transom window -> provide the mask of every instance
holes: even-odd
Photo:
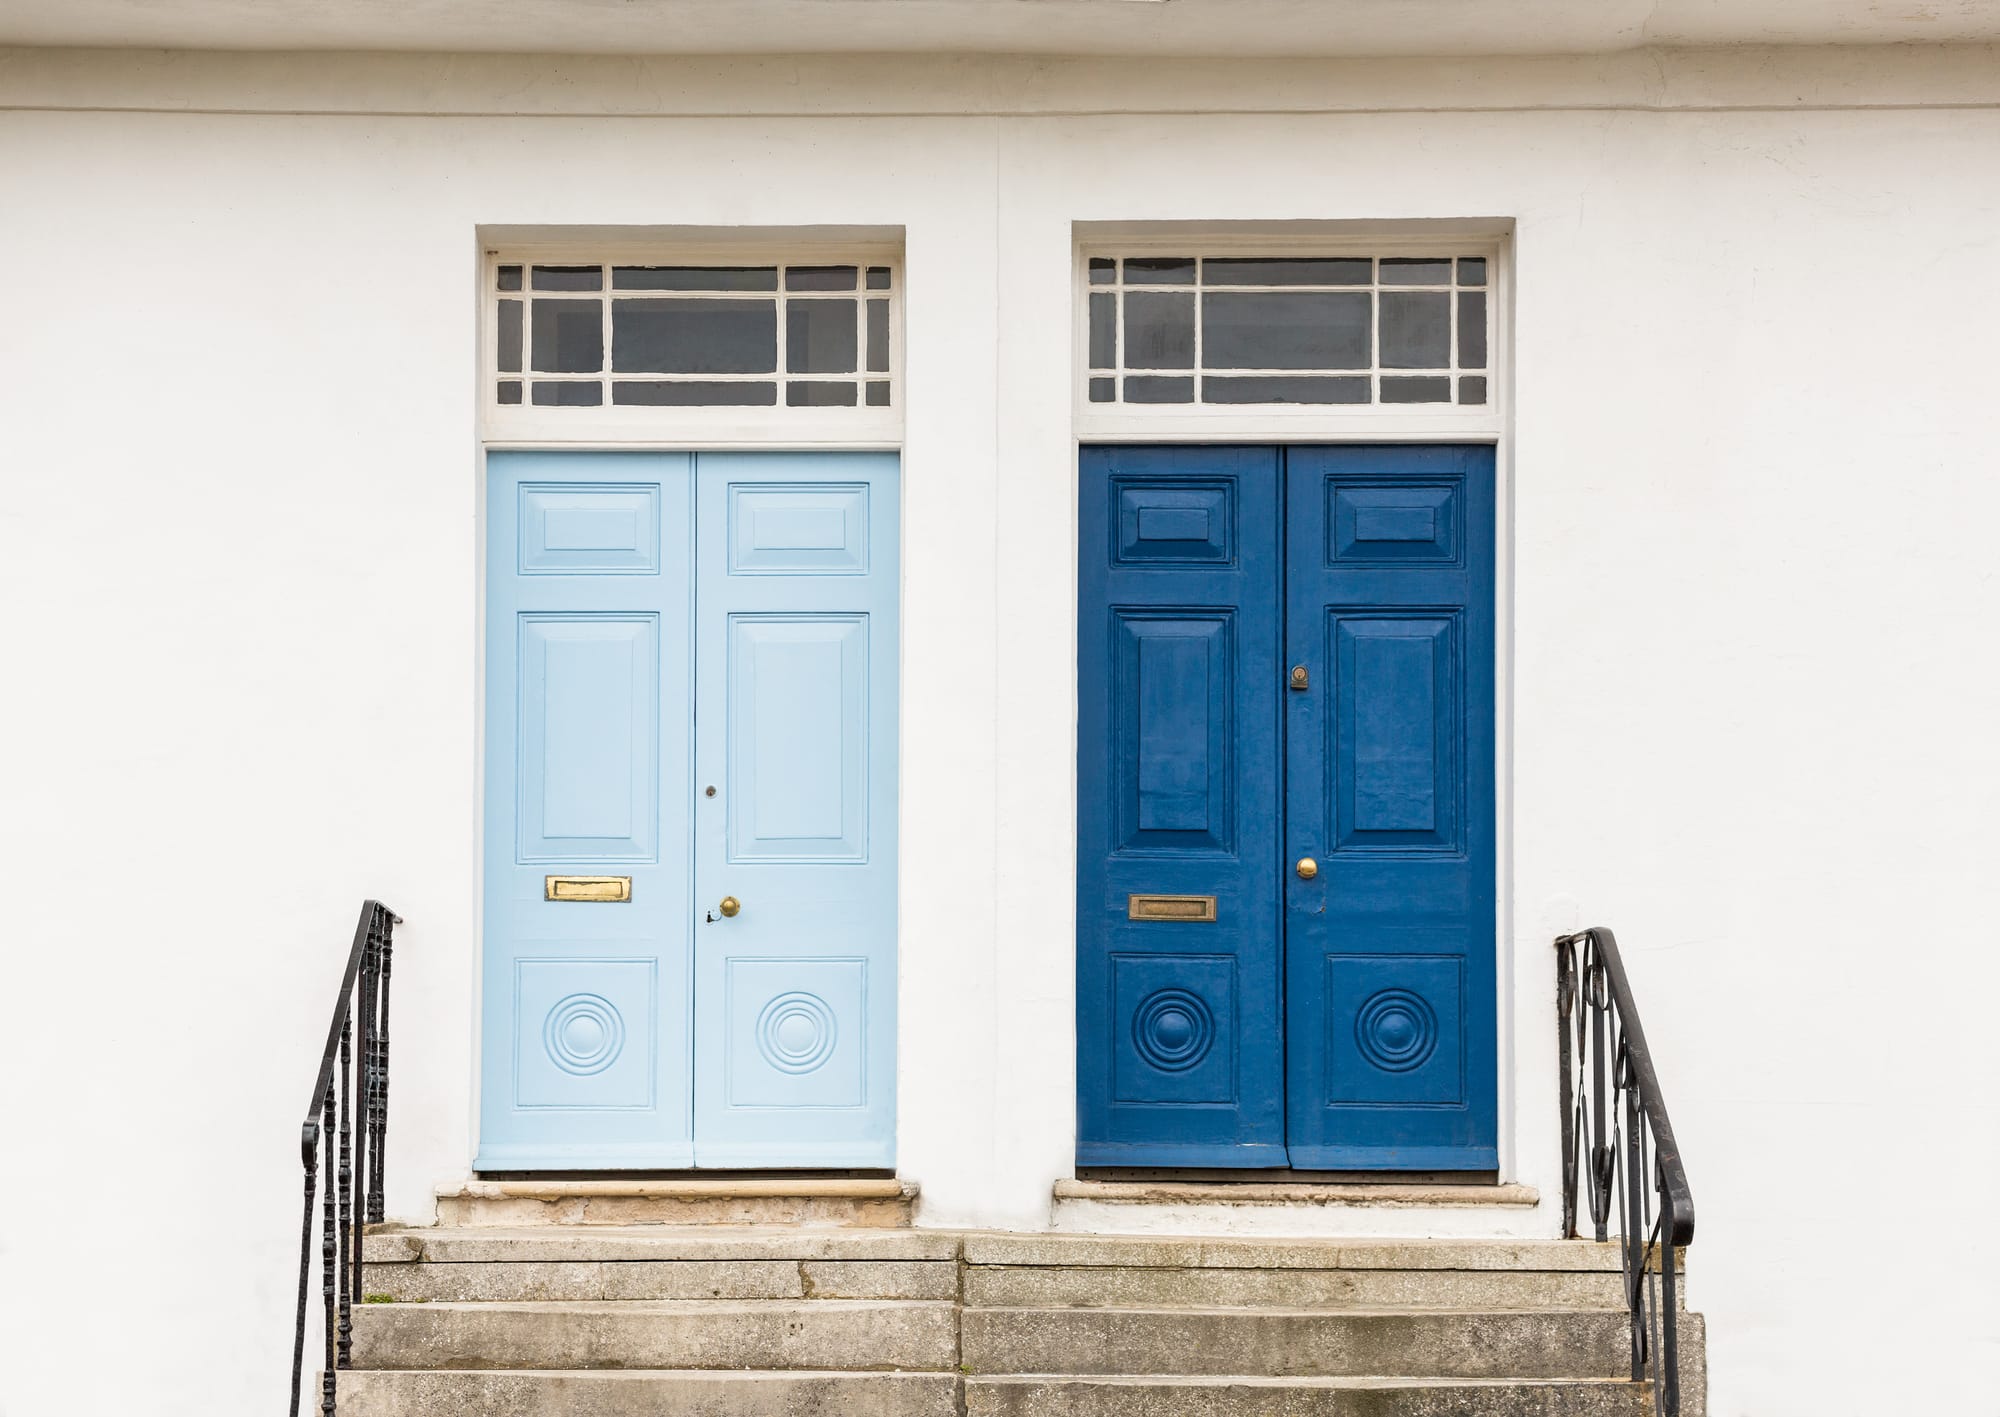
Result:
[[[495,343],[493,397],[498,404],[552,407],[892,407],[892,266],[861,264],[500,264],[491,266]]]
[[[1492,261],[1485,256],[1279,256],[1116,255],[1088,257],[1086,395],[1093,405],[1487,405]]]

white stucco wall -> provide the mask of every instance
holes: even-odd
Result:
[[[1732,63],[1412,65],[1387,99],[1369,68],[1253,67],[992,72],[961,90],[977,117],[881,111],[947,106],[936,64],[869,61],[843,79],[777,64],[604,69],[521,89],[477,67],[274,62],[0,54],[18,109],[0,113],[0,590],[11,613],[0,846],[8,883],[0,1045],[0,1413],[252,1414],[282,1400],[298,1220],[296,1129],[355,903],[378,893],[406,915],[396,966],[391,1210],[413,1216],[469,1163],[475,1038],[478,522],[475,327],[479,224],[868,224],[905,229],[907,376],[900,1121],[902,1172],[924,1186],[926,1223],[1038,1227],[1072,1146],[1073,527],[1069,277],[1075,221],[1504,218],[1515,224],[1508,780],[1510,1177],[1543,1188],[1548,1204],[1494,1226],[1553,1234],[1557,1173],[1549,934],[1582,922],[1614,925],[1628,952],[1700,1205],[1690,1301],[1710,1317],[1713,1413],[1981,1411],[2000,1337],[1986,1199],[1997,1164],[1992,880],[2000,704],[1990,526],[1999,518],[2000,78],[1949,51],[1928,57],[1775,55]]]

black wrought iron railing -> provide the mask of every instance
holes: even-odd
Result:
[[[1694,1234],[1694,1210],[1688,1182],[1631,988],[1612,931],[1598,927],[1556,939],[1563,1154],[1563,1234],[1577,1238],[1579,1197],[1586,1197],[1596,1241],[1609,1241],[1615,1208],[1625,1297],[1631,1320],[1631,1374],[1634,1381],[1652,1380],[1656,1412],[1677,1417],[1680,1410],[1678,1258]]]
[[[290,1415],[298,1417],[302,1400],[310,1282],[314,1272],[314,1209],[319,1200],[318,1270],[324,1319],[324,1346],[319,1408],[324,1417],[336,1412],[338,1370],[350,1367],[353,1306],[361,1292],[363,1225],[382,1221],[389,1061],[389,1000],[393,928],[402,920],[377,900],[363,903],[301,1134],[304,1192]]]

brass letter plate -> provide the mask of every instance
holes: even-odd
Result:
[[[550,875],[545,877],[545,901],[627,903],[631,898],[631,878],[627,876],[566,876]]]
[[[1130,894],[1128,898],[1128,919],[1135,920],[1187,922],[1213,922],[1217,920],[1217,896],[1211,895]]]

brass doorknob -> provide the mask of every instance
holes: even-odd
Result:
[[[1317,876],[1319,868],[1315,859],[1310,857],[1303,857],[1298,860],[1295,868],[1297,876],[1303,880],[1311,880]]]
[[[735,917],[739,912],[741,907],[738,899],[733,896],[724,896],[719,904],[720,913],[725,917]]]

